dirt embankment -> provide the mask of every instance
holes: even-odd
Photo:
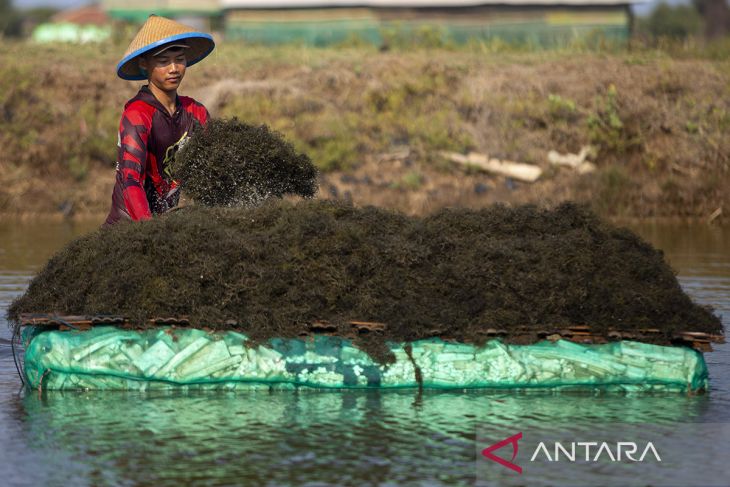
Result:
[[[562,53],[490,53],[471,50],[380,53],[369,49],[321,50],[289,47],[269,49],[223,44],[210,58],[190,69],[181,92],[198,98],[217,116],[237,116],[246,123],[265,123],[282,133],[322,169],[320,196],[395,208],[416,215],[455,205],[479,208],[495,202],[552,204],[566,199],[587,202],[601,215],[624,217],[674,217],[705,218],[719,208],[730,208],[730,84],[730,62],[699,59],[676,59],[654,52],[608,54]],[[118,123],[123,103],[135,93],[138,85],[115,78],[114,65],[125,46],[77,47],[72,48],[9,44],[0,54],[4,68],[0,74],[0,213],[7,215],[52,214],[101,215],[108,210],[113,178]],[[439,151],[478,152],[494,157],[538,165],[545,171],[537,183],[528,184],[455,166],[439,157]],[[586,144],[594,147],[590,158],[598,170],[588,174],[549,165],[547,152],[576,153]],[[30,65],[23,61],[28,58],[48,60]]]

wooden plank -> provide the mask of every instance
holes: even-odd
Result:
[[[386,324],[382,323],[373,322],[353,321],[349,321],[350,325],[359,333],[381,332],[386,329]]]
[[[505,160],[490,158],[486,155],[473,152],[466,155],[453,152],[444,152],[440,155],[451,161],[466,166],[472,166],[478,169],[488,172],[508,177],[525,182],[535,182],[542,175],[542,169],[535,165],[528,164]]]

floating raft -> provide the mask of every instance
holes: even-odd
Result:
[[[53,318],[36,316],[24,318],[23,341],[26,347],[24,374],[31,387],[52,390],[88,389],[105,390],[198,389],[240,390],[305,387],[335,389],[342,388],[399,388],[416,387],[446,389],[483,388],[508,389],[600,389],[626,391],[667,391],[698,392],[708,388],[708,373],[702,352],[687,346],[663,346],[629,340],[598,344],[576,342],[553,334],[550,339],[527,345],[507,345],[499,338],[490,339],[482,347],[435,338],[406,343],[387,343],[396,358],[394,363],[384,365],[375,362],[346,338],[321,334],[298,338],[277,338],[262,344],[252,344],[246,335],[235,331],[213,331],[158,323],[155,327],[140,329],[125,328],[123,320],[113,324],[80,317]],[[721,337],[688,335],[693,340],[721,341]],[[586,342],[585,332],[574,339]]]

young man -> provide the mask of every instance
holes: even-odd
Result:
[[[188,67],[206,57],[215,47],[211,36],[165,18],[152,15],[143,26],[127,50],[124,57],[117,67],[118,77],[129,80],[148,80],[135,96],[126,103],[120,124],[118,157],[115,186],[113,190],[111,210],[104,224],[110,225],[124,219],[136,221],[148,219],[154,214],[162,213],[176,206],[179,199],[178,182],[173,180],[169,172],[169,165],[177,150],[189,135],[196,124],[204,125],[210,117],[205,107],[191,98],[177,95],[177,91]]]

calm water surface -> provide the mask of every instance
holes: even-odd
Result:
[[[25,288],[30,279],[50,255],[74,237],[95,228],[96,224],[24,224],[0,222],[0,419],[0,485],[406,485],[469,485],[475,482],[476,430],[485,423],[558,424],[578,421],[655,423],[678,422],[727,422],[730,415],[730,345],[721,345],[706,356],[711,376],[711,391],[702,396],[589,394],[454,392],[380,392],[376,391],[176,394],[159,392],[145,394],[22,392],[9,347],[10,334],[4,319],[5,309]],[[730,313],[730,229],[665,224],[634,227],[647,239],[664,250],[685,289],[698,302],[713,305],[726,324]]]

